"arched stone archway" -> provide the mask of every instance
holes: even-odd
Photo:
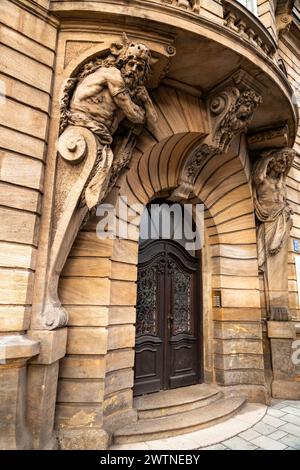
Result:
[[[132,399],[135,335],[136,275],[138,249],[139,221],[136,216],[133,224],[128,225],[128,239],[98,240],[95,233],[97,221],[95,217],[79,234],[63,272],[60,284],[60,295],[70,315],[67,356],[61,362],[57,411],[57,425],[72,428],[74,417],[84,413],[82,406],[83,397],[88,397],[86,420],[91,427],[96,422],[109,432],[136,417]],[[227,153],[213,156],[202,166],[196,179],[194,202],[204,202],[206,209],[205,215],[206,241],[203,256],[204,344],[205,382],[226,385],[227,393],[247,395],[251,400],[264,400],[264,381],[256,243],[255,225],[246,141],[244,136],[237,136]],[[199,140],[199,134],[195,132],[181,132],[157,142],[147,133],[138,144],[128,172],[122,176],[109,199],[118,206],[117,196],[126,197],[128,205],[145,204],[158,195],[170,192],[177,184],[184,157]],[[213,292],[221,295],[221,307],[214,307],[212,301]]]
[[[61,361],[57,396],[56,417],[62,448],[68,448],[68,443],[78,441],[83,448],[82,439],[106,446],[107,433],[124,422],[135,418],[135,411],[132,407],[133,358],[136,291],[137,238],[136,230],[130,231],[127,240],[100,240],[96,235],[97,219],[92,218],[76,236],[82,219],[76,205],[80,193],[78,185],[70,211],[68,204],[56,202],[49,205],[47,214],[66,210],[67,222],[60,232],[60,246],[64,251],[64,258],[58,250],[53,259],[58,261],[53,270],[54,276],[54,317],[58,312],[58,318],[48,324],[50,329],[66,325],[66,315],[61,316],[60,300],[69,316],[68,327],[67,354]],[[105,201],[118,208],[118,194],[127,195],[129,205],[139,201],[145,203],[163,191],[168,191],[177,200],[188,197],[208,204],[223,183],[225,194],[229,177],[245,170],[246,156],[240,156],[240,150],[230,150],[239,147],[239,138],[229,149],[233,136],[239,136],[246,128],[261,97],[242,82],[240,90],[229,82],[222,89],[212,90],[204,100],[197,89],[190,88],[186,91],[168,86],[161,86],[151,92],[158,115],[158,122],[155,129],[143,131],[138,138],[131,159],[119,174],[117,181]],[[209,342],[205,351],[207,381],[217,380],[221,384],[254,384],[262,384],[261,351],[258,346],[255,366],[246,354],[230,350],[226,358],[223,352],[223,340],[243,330],[245,335],[251,335],[245,324],[231,325],[228,316],[229,334],[221,320],[223,313],[213,311],[211,301],[212,288],[211,274],[224,256],[207,254],[205,299],[207,316],[205,336]],[[70,179],[61,171],[55,181],[56,164],[53,160],[48,180],[55,195],[59,189],[71,196],[78,173],[70,171]],[[95,135],[84,127],[83,137],[87,141],[87,159],[96,158]],[[237,299],[240,294],[224,286],[225,306],[241,308]],[[56,150],[54,143],[58,136],[58,119],[53,119],[50,154]],[[237,371],[246,356],[243,368],[251,370],[250,374],[235,374],[237,378],[229,378],[233,362]],[[256,320],[254,337],[260,342],[260,327]],[[210,235],[219,237],[214,220]],[[219,349],[217,354],[213,354],[214,335]],[[33,315],[33,325],[41,323],[41,317]],[[49,240],[50,234],[46,219],[44,231]],[[74,241],[75,241],[63,270],[64,260]],[[223,273],[221,269],[216,274],[216,279],[222,279]],[[60,270],[59,296],[56,291]],[[55,90],[63,83],[60,76]],[[238,184],[249,180],[244,175]],[[221,210],[214,215],[222,220]],[[68,192],[64,187],[64,179],[69,186]],[[214,328],[212,314],[217,316]],[[48,266],[44,258],[43,271]],[[219,291],[223,287],[216,281]],[[238,314],[233,320],[239,322]],[[230,303],[233,296],[236,304]],[[254,220],[252,212],[251,228]]]

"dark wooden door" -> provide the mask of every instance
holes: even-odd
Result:
[[[148,243],[140,248],[139,255],[137,290],[136,350],[135,355],[135,374],[134,395],[138,395],[198,383],[201,377],[200,356],[200,332],[201,304],[200,300],[201,282],[199,275],[199,259],[190,256],[182,246],[173,241],[156,240]]]

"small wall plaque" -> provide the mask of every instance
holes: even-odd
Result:
[[[221,290],[213,290],[212,293],[212,299],[213,307],[216,308],[220,308],[222,307],[221,296]]]

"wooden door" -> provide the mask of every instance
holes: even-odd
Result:
[[[148,243],[140,248],[139,255],[137,290],[137,308],[134,394],[137,395],[199,383],[201,374],[200,359],[200,333],[201,305],[200,301],[201,283],[199,276],[199,260],[189,255],[183,247],[174,241],[157,240]]]

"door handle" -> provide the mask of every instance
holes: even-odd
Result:
[[[169,316],[168,321],[169,330],[172,332],[174,320],[175,319],[171,316]]]

